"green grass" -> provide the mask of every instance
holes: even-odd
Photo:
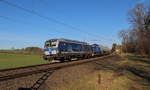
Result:
[[[18,54],[14,54],[0,53],[0,69],[14,68],[17,67],[27,66],[40,64],[44,64],[49,63],[49,62],[42,59],[40,55],[30,55]]]

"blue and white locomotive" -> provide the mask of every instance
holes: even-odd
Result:
[[[51,60],[55,59],[60,60],[71,60],[71,58],[87,58],[92,57],[92,53],[93,53],[91,45],[87,44],[89,43],[74,40],[64,39],[49,39],[51,40],[47,40],[45,43],[44,49],[44,53],[43,58],[46,60]]]
[[[91,45],[92,47],[92,56],[98,56],[102,55],[102,50],[98,44],[93,44]]]

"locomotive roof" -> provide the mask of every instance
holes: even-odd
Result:
[[[80,41],[67,39],[61,38],[57,39],[51,39],[46,41],[54,41],[58,40],[59,41],[63,41],[72,43],[85,44],[87,45],[88,43]]]

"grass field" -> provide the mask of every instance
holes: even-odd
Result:
[[[41,57],[40,55],[31,55],[17,54],[12,54],[4,53],[0,53],[0,69],[12,68],[26,66],[34,65],[41,64],[50,63],[48,61],[44,61]]]

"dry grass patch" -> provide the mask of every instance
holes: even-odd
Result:
[[[68,69],[61,70],[55,73],[49,79],[45,84],[45,88],[47,88],[48,89],[43,89],[43,88],[40,90],[150,90],[150,80],[149,78],[150,68],[147,68],[150,66],[149,61],[142,60],[141,58],[134,57],[130,55],[131,56],[124,56],[120,57],[118,56],[111,58],[98,61],[87,64],[77,66],[68,68]]]
[[[124,76],[114,77],[114,75],[115,73],[111,71],[98,71],[96,72],[95,72],[83,77],[83,78],[78,81],[73,83],[70,85],[67,86],[69,87],[64,87],[60,89],[62,90],[129,90],[129,89],[133,83],[131,80]]]

